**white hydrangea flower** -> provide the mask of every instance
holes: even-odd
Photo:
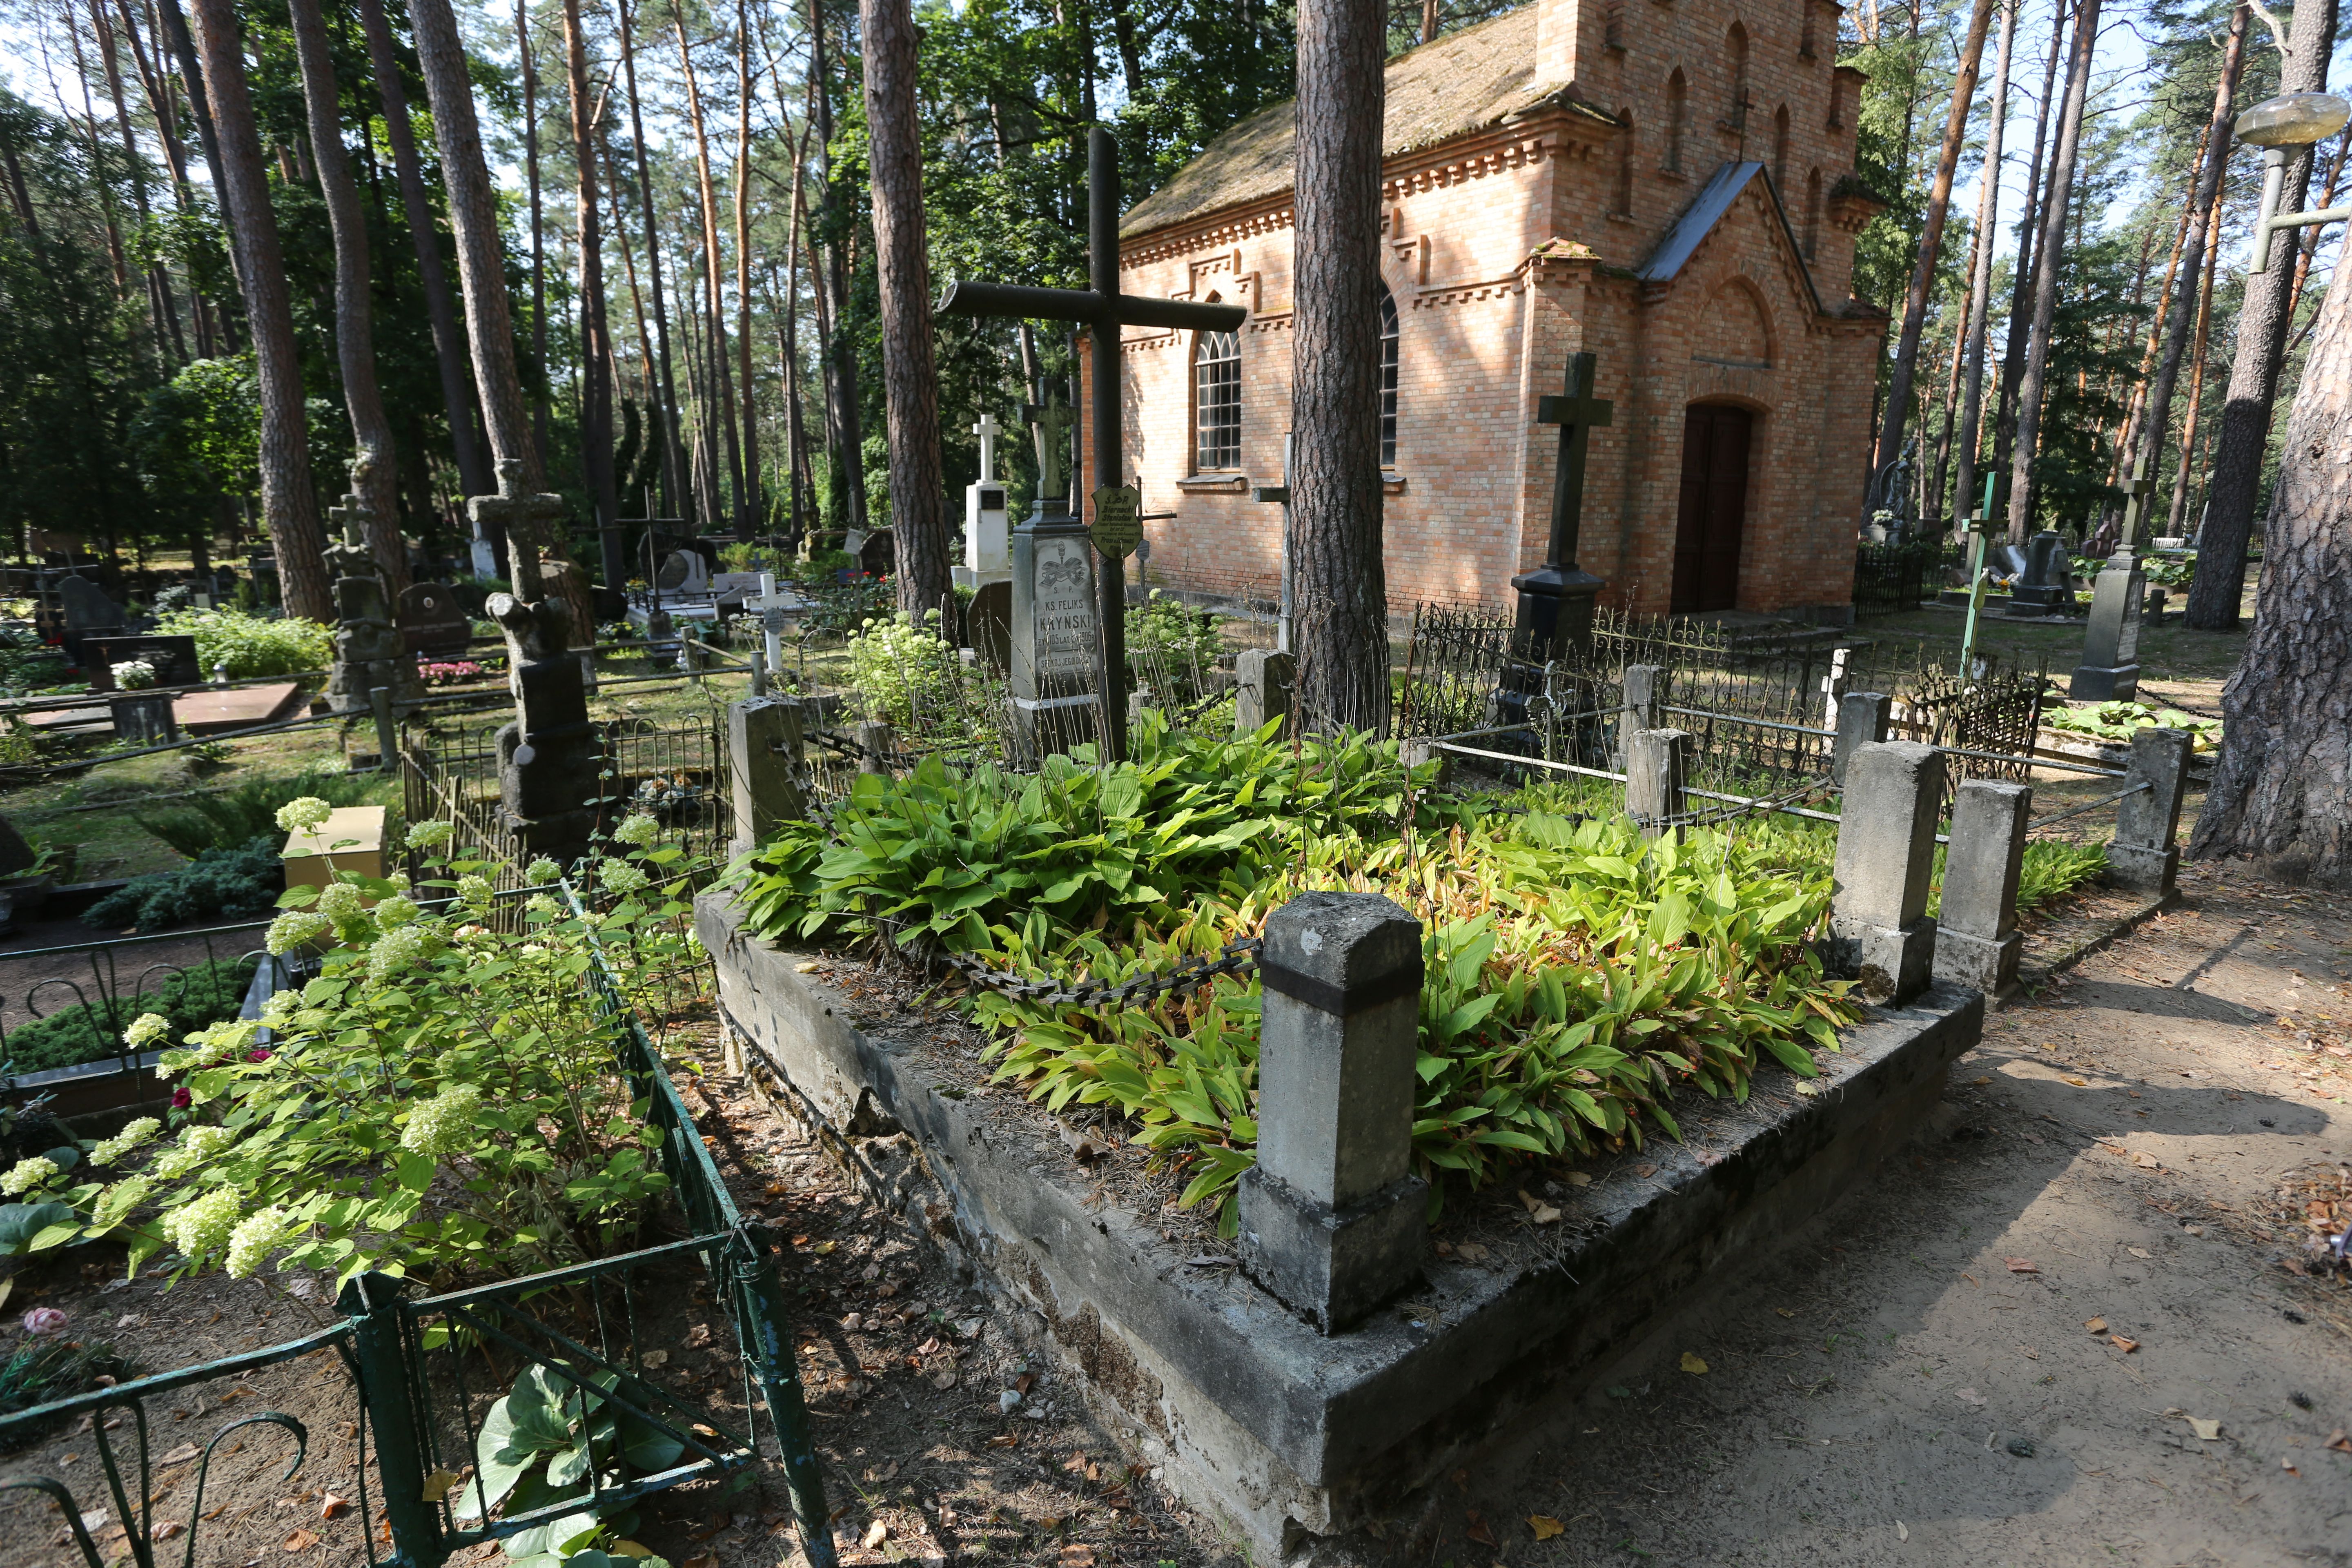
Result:
[[[530,861],[524,870],[524,878],[527,884],[537,886],[555,882],[562,876],[562,867],[551,858],[541,857]]]
[[[321,889],[315,907],[320,914],[340,925],[359,920],[364,915],[365,908],[361,890],[353,884],[339,880],[331,883]]]
[[[413,824],[407,830],[406,840],[409,847],[419,848],[436,848],[446,844],[454,833],[454,824],[446,819]]]
[[[381,900],[373,911],[379,930],[387,932],[413,924],[420,916],[421,911],[415,901],[404,894],[396,893]]]
[[[488,879],[478,874],[467,874],[458,879],[456,894],[458,902],[469,908],[486,909],[493,902],[494,889]]]
[[[280,829],[291,833],[312,829],[326,822],[334,809],[323,799],[313,796],[303,796],[289,802],[276,812],[276,823]]]
[[[643,869],[628,863],[607,860],[600,864],[598,875],[602,887],[613,893],[625,897],[640,891],[648,885],[650,879]]]
[[[152,1139],[160,1130],[161,1123],[154,1118],[139,1118],[130,1122],[115,1136],[100,1142],[88,1156],[93,1165],[108,1165]]]
[[[371,979],[381,981],[430,957],[434,947],[428,929],[412,924],[384,932],[368,949],[368,967]]]
[[[143,1051],[152,1043],[164,1037],[169,1033],[169,1020],[160,1014],[143,1013],[124,1031],[123,1039],[126,1046],[134,1052]]]
[[[274,1205],[264,1207],[238,1222],[229,1235],[226,1268],[231,1279],[249,1278],[285,1239],[291,1222],[285,1209]]]
[[[643,847],[650,847],[658,837],[659,825],[653,816],[641,813],[629,816],[614,830],[612,837],[617,842]]]
[[[287,910],[274,919],[265,938],[265,945],[272,955],[281,955],[308,945],[329,932],[334,923],[322,914],[309,910]]]
[[[252,1047],[261,1026],[260,1020],[223,1019],[189,1037],[189,1042],[196,1049],[199,1061],[216,1061],[239,1056]]]
[[[300,992],[289,989],[274,991],[266,1000],[261,1009],[260,1021],[266,1026],[274,1030],[286,1029],[301,1005]]]
[[[226,1127],[199,1123],[184,1128],[179,1143],[163,1153],[152,1168],[152,1173],[159,1179],[171,1180],[184,1174],[226,1149],[236,1142],[236,1134]]]
[[[474,1120],[482,1094],[478,1085],[460,1083],[448,1086],[431,1099],[421,1101],[412,1110],[402,1136],[402,1147],[436,1160],[462,1152],[478,1142],[479,1134]]]
[[[229,1240],[238,1220],[239,1199],[234,1188],[219,1185],[180,1205],[163,1217],[162,1227],[167,1238],[183,1256],[194,1259],[223,1247]]]
[[[553,896],[542,892],[532,894],[526,901],[525,907],[528,913],[545,919],[558,919],[564,913],[562,906]]]
[[[5,1173],[0,1173],[0,1194],[14,1196],[42,1186],[59,1171],[56,1163],[44,1156],[31,1156],[21,1160]]]

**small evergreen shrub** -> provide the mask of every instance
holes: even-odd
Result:
[[[134,927],[144,931],[215,916],[226,921],[250,920],[270,912],[282,888],[281,835],[257,836],[236,849],[203,849],[187,867],[131,879],[121,889],[93,904],[82,918],[89,925]]]
[[[143,1013],[156,1013],[169,1020],[171,1041],[218,1021],[236,1016],[258,961],[250,956],[211,961],[171,975],[141,994],[121,998],[114,1012],[123,1026]],[[10,1072],[21,1074],[49,1070],[117,1057],[124,1047],[102,1005],[78,1004],[8,1032],[0,1055]]]

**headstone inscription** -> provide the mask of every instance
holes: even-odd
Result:
[[[1120,354],[1121,329],[1126,326],[1229,331],[1239,329],[1246,316],[1241,307],[1121,294],[1118,230],[1122,204],[1117,141],[1106,128],[1097,125],[1088,133],[1088,219],[1089,289],[1070,290],[967,282],[951,283],[937,308],[936,314],[1049,320],[1077,323],[1087,329],[1091,356],[1093,458],[1097,475],[1107,479],[1121,471],[1123,456]],[[1122,691],[1127,679],[1124,623],[1125,566],[1122,557],[1099,556],[1097,685],[1101,690]],[[1104,748],[1110,760],[1124,760],[1126,711],[1123,700],[1106,704]],[[1024,623],[1016,607],[1014,649],[1017,668],[1022,654]],[[1020,545],[1014,538],[1016,606],[1022,602]]]
[[[85,671],[93,692],[109,692],[119,688],[112,669],[116,664],[143,661],[154,670],[153,686],[163,687],[202,685],[205,679],[193,635],[147,634],[85,637],[83,646],[89,660]]]
[[[1005,486],[994,473],[995,439],[1003,431],[992,414],[984,413],[971,429],[981,442],[981,473],[977,481],[967,487],[963,563],[952,574],[958,585],[976,589],[989,583],[1010,580],[1011,558]]]
[[[547,856],[567,865],[588,852],[600,794],[598,737],[588,717],[580,660],[568,650],[568,615],[562,602],[547,598],[527,605],[506,593],[489,597],[485,609],[506,635],[517,700],[516,718],[497,731],[501,822],[529,856]]]
[[[323,552],[333,583],[338,616],[334,658],[325,695],[330,711],[346,713],[372,712],[372,691],[378,687],[387,688],[395,711],[412,710],[423,694],[414,660],[404,651],[393,620],[383,578],[364,539],[372,513],[364,494],[367,471],[375,459],[365,452],[350,462],[351,486],[343,505],[329,509],[329,519],[341,526],[341,537]]]
[[[1095,736],[1098,701],[1097,630],[1090,542],[1069,501],[1069,480],[1059,461],[1063,435],[1076,418],[1065,405],[1024,406],[1035,437],[1041,478],[1039,500],[1011,539],[1010,675],[1020,754],[1028,759],[1063,752]]]
[[[412,656],[455,657],[467,653],[472,631],[469,620],[449,584],[439,583],[415,583],[401,593],[394,620]]]

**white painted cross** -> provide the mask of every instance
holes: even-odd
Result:
[[[760,596],[747,602],[747,608],[758,610],[761,617],[767,668],[773,674],[780,674],[782,668],[782,637],[786,609],[799,605],[798,597],[779,595],[773,574],[764,572],[759,574]]]
[[[981,418],[971,429],[981,440],[981,469],[979,482],[985,484],[996,482],[993,468],[995,438],[1003,429],[994,419],[992,414],[983,413]]]

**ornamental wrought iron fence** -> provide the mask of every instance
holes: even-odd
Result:
[[[0,1479],[0,1490],[47,1498],[84,1568],[155,1568],[182,1537],[182,1564],[193,1564],[209,1519],[203,1506],[205,1481],[225,1438],[257,1425],[278,1427],[292,1439],[291,1476],[307,1458],[312,1435],[302,1419],[278,1410],[244,1415],[164,1456],[153,1452],[158,1431],[188,1432],[151,1419],[164,1397],[242,1379],[321,1351],[333,1352],[355,1399],[357,1536],[370,1567],[438,1568],[453,1552],[593,1512],[603,1520],[641,1497],[749,1468],[763,1457],[780,1459],[803,1552],[814,1568],[835,1568],[824,1485],[794,1356],[789,1307],[776,1261],[781,1241],[738,1209],[662,1061],[600,947],[590,972],[599,1021],[610,1033],[615,1065],[644,1105],[686,1236],[625,1254],[485,1286],[418,1298],[408,1281],[373,1272],[349,1279],[337,1300],[344,1320],[306,1336],[196,1365],[133,1379],[0,1417],[0,1453],[25,1446],[58,1425],[85,1417],[99,1457],[97,1483],[123,1539],[100,1543],[108,1512],[56,1475]],[[507,1392],[473,1377],[473,1359],[505,1385],[529,1378],[582,1436],[578,1465],[554,1478],[540,1456],[541,1487],[527,1497],[489,1496],[483,1478],[513,1447],[484,1442],[491,1406]],[[740,1367],[740,1401],[693,1388],[664,1365],[676,1326],[656,1305],[679,1302],[679,1266],[699,1272],[721,1317],[713,1340]],[[182,1518],[158,1518],[157,1467],[195,1462],[195,1491]],[[20,1510],[5,1531],[29,1542]]]
[[[193,1028],[239,1013],[257,969],[267,958],[259,940],[269,922],[263,921],[64,944],[0,955],[0,1096],[53,1090],[73,1079],[152,1065],[153,1054],[133,1053],[121,1044],[123,1031],[144,1012],[160,1012]],[[149,1074],[136,1097],[140,1103],[169,1095]]]

